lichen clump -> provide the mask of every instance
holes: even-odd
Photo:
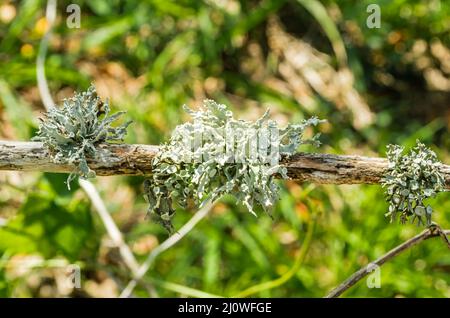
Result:
[[[260,206],[269,213],[278,197],[278,187],[274,181],[275,174],[288,179],[286,168],[279,163],[282,157],[292,155],[300,145],[308,143],[318,145],[318,134],[311,139],[303,140],[303,133],[308,126],[316,125],[322,121],[314,117],[296,125],[289,125],[285,128],[280,129],[275,121],[268,119],[268,112],[255,122],[234,119],[232,113],[226,106],[206,99],[201,110],[195,111],[184,107],[194,120],[176,127],[169,142],[162,146],[161,150],[153,160],[153,175],[144,182],[145,197],[149,203],[148,210],[151,218],[164,226],[170,233],[173,229],[172,221],[175,211],[174,202],[185,208],[191,203],[200,208],[205,202],[214,200],[226,194],[231,194],[251,212],[255,214],[255,204]]]
[[[83,178],[90,178],[95,177],[95,172],[88,167],[87,158],[103,158],[106,154],[106,150],[98,148],[98,144],[117,141],[123,141],[127,128],[131,121],[129,121],[117,127],[113,127],[112,123],[116,121],[124,112],[118,112],[110,116],[109,114],[110,110],[108,101],[103,102],[97,95],[95,87],[92,84],[86,92],[76,93],[74,97],[64,100],[62,107],[52,107],[40,120],[39,130],[36,135],[32,140],[41,142],[47,146],[54,161],[64,163],[77,165],[76,169],[69,175],[66,183],[70,190],[70,182],[78,175]]]
[[[389,204],[389,212],[386,214],[391,218],[391,222],[395,220],[399,217],[401,223],[406,223],[410,218],[412,223],[417,220],[418,225],[423,224],[431,225],[431,218],[433,210],[431,206],[424,203],[425,199],[433,197],[439,192],[444,190],[444,179],[439,170],[440,163],[435,153],[417,140],[417,145],[407,155],[403,154],[404,148],[397,145],[388,145],[387,155],[389,164],[386,176],[382,179],[382,184],[386,189],[386,197]]]

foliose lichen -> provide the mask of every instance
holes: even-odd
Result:
[[[126,122],[120,126],[114,127],[112,125],[124,112],[118,112],[112,115],[109,115],[110,110],[108,101],[103,102],[97,95],[95,87],[91,85],[86,92],[76,93],[73,98],[64,99],[62,107],[54,107],[47,111],[40,120],[39,129],[36,136],[31,140],[42,142],[48,149],[54,161],[64,163],[77,165],[76,169],[69,175],[66,183],[70,190],[70,182],[78,175],[83,178],[91,178],[95,177],[95,172],[88,167],[87,158],[102,158],[107,155],[106,150],[97,148],[98,144],[119,141],[123,141],[127,128],[131,121]]]
[[[289,125],[285,128],[279,128],[275,121],[268,119],[268,110],[261,118],[254,122],[235,119],[232,113],[226,106],[206,99],[201,110],[194,111],[185,106],[185,110],[195,120],[176,127],[168,143],[164,144],[153,160],[152,176],[144,182],[145,197],[149,203],[148,211],[151,218],[164,226],[170,233],[173,229],[172,220],[175,213],[174,202],[185,208],[191,204],[200,208],[205,202],[214,200],[226,194],[231,194],[255,216],[255,205],[259,205],[268,213],[278,198],[278,187],[274,181],[276,174],[288,179],[287,170],[280,163],[281,157],[292,155],[300,145],[308,143],[319,146],[318,134],[310,139],[303,139],[303,133],[308,126],[314,126],[323,121],[314,117],[295,125]]]
[[[404,223],[411,219],[411,224],[417,220],[418,225],[431,225],[431,219],[433,210],[431,206],[424,203],[427,198],[433,197],[439,192],[444,190],[444,179],[439,170],[440,163],[435,153],[417,140],[417,144],[406,156],[404,153],[404,148],[397,145],[388,145],[387,150],[387,156],[389,164],[385,177],[382,180],[382,185],[386,190],[386,198],[389,203],[389,212],[385,215],[390,217],[391,222],[399,218],[400,222]]]

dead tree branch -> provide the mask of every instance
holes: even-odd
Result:
[[[387,167],[387,160],[383,158],[375,158],[359,156],[310,153],[298,153],[282,162],[287,167],[289,176],[293,179],[299,181],[308,181],[316,183],[341,184],[357,184],[361,183],[370,184],[379,183]],[[158,151],[158,146],[133,144],[106,144],[99,147],[107,150],[103,158],[88,160],[89,165],[99,176],[122,175],[142,175],[151,174],[151,163],[152,159]],[[69,173],[73,171],[75,166],[68,164],[54,162],[49,153],[42,143],[34,142],[0,141],[0,170],[35,171]],[[445,179],[446,189],[450,189],[450,166],[443,164],[440,169]]]

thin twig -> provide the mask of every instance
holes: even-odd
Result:
[[[434,225],[417,235],[392,249],[381,257],[365,266],[353,274],[347,279],[342,283],[331,291],[325,298],[332,298],[339,297],[343,293],[354,285],[366,276],[373,270],[374,266],[380,266],[398,255],[402,252],[430,238],[436,237],[440,236],[444,241],[450,250],[450,245],[449,241],[447,237],[450,233],[450,230],[442,230],[438,225]]]
[[[91,201],[101,220],[107,230],[110,237],[114,243],[119,249],[120,255],[122,256],[123,260],[132,273],[133,277],[137,275],[139,267],[138,263],[127,244],[124,242],[122,234],[114,222],[111,216],[108,212],[106,207],[97,190],[93,184],[87,180],[79,179],[80,186],[85,192]]]
[[[213,207],[214,203],[208,202],[198,211],[195,214],[179,231],[167,239],[160,245],[151,251],[144,263],[140,267],[136,276],[129,282],[127,286],[122,292],[120,296],[121,298],[125,298],[129,297],[136,286],[139,280],[145,275],[152,265],[157,256],[163,252],[170,248],[183,238],[187,234],[208,214],[212,207]]]
[[[46,11],[47,29],[41,41],[36,62],[37,80],[38,87],[41,98],[44,105],[47,110],[55,106],[55,104],[51,96],[48,85],[45,72],[45,63],[48,46],[48,43],[52,34],[53,26],[56,19],[57,0],[48,0],[47,3]]]

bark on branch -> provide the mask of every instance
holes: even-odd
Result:
[[[299,181],[307,181],[317,183],[344,184],[356,184],[360,183],[371,184],[379,183],[387,167],[387,160],[383,158],[374,158],[359,156],[310,153],[299,153],[282,162],[287,167],[289,176],[293,179]],[[109,155],[102,159],[88,160],[89,165],[99,176],[120,175],[140,175],[151,174],[151,160],[159,150],[158,146],[134,144],[106,144],[99,147],[109,150]],[[72,172],[76,166],[62,163],[55,163],[42,143],[34,142],[0,141],[0,170],[34,171],[68,173]],[[443,164],[440,169],[445,179],[446,188],[450,190],[450,166]]]

